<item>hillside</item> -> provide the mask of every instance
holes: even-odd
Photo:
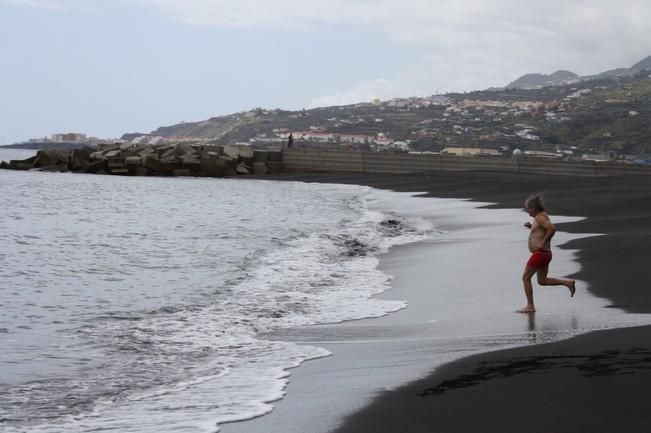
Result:
[[[549,86],[555,86],[572,84],[583,81],[598,80],[608,78],[613,78],[632,77],[639,72],[643,70],[651,70],[651,56],[649,56],[628,68],[618,68],[587,76],[581,76],[569,71],[560,70],[548,75],[537,73],[530,73],[522,76],[505,86],[506,89],[518,88],[525,89],[538,89]]]
[[[293,111],[257,109],[201,121],[161,127],[149,134],[129,134],[122,138],[132,140],[197,141],[220,144],[247,143],[261,148],[278,147],[287,143],[290,131],[297,146],[312,147],[342,146],[361,149],[382,150],[438,151],[455,146],[473,146],[494,149],[508,154],[514,149],[555,152],[567,155],[602,154],[612,151],[622,155],[645,155],[651,143],[651,71],[642,70],[631,76],[614,76],[537,89],[512,88],[404,99]],[[556,76],[572,76],[566,70]]]
[[[638,71],[646,69],[647,70],[651,70],[651,56],[649,56],[634,65],[630,68],[631,70]]]
[[[506,86],[507,89],[516,88],[533,89],[556,85],[560,85],[569,84],[578,80],[580,76],[570,71],[559,70],[549,75],[541,74],[526,74]]]

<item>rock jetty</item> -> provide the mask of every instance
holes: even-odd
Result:
[[[57,149],[40,150],[34,157],[23,160],[1,161],[0,167],[5,169],[87,173],[146,176],[175,176],[224,177],[238,175],[276,173],[282,170],[282,151],[257,150],[245,145],[210,145],[185,143],[165,145],[141,145],[129,143],[115,144],[99,145],[97,149],[86,148],[69,150]]]

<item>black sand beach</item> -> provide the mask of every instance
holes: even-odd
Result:
[[[651,326],[594,332],[559,342],[488,353],[465,358],[435,370],[430,376],[379,396],[373,403],[350,416],[336,432],[517,432],[651,432],[651,416],[648,407],[651,396]],[[602,233],[606,235],[573,240],[565,248],[577,249],[581,272],[572,276],[586,282],[595,295],[610,300],[612,306],[631,313],[651,313],[651,297],[649,293],[651,245],[651,177],[586,178],[473,172],[469,173],[437,173],[425,175],[406,175],[292,174],[277,176],[276,179],[358,184],[398,191],[422,191],[433,197],[467,198],[496,203],[490,207],[520,208],[525,197],[535,192],[544,191],[550,215],[578,215],[588,217],[583,221],[558,225],[560,230],[573,233]]]

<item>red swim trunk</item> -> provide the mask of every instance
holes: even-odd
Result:
[[[549,265],[552,259],[552,253],[548,251],[535,251],[531,256],[527,262],[527,266],[538,269],[539,268],[543,268]]]

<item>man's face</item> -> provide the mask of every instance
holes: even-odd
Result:
[[[537,211],[537,209],[532,207],[525,207],[524,210],[529,216],[533,217],[536,215]]]

